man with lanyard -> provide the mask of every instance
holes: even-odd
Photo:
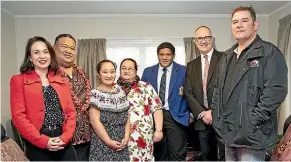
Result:
[[[77,114],[77,122],[75,132],[72,141],[75,150],[79,161],[88,161],[90,144],[90,127],[88,110],[89,106],[90,91],[91,89],[90,82],[87,76],[82,69],[75,65],[76,57],[76,40],[72,35],[68,34],[60,34],[55,38],[54,48],[56,53],[56,57],[59,65],[63,71],[65,76],[69,79],[70,83],[71,90],[71,94]]]

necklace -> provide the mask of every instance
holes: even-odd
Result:
[[[74,105],[75,105],[80,109],[82,110],[80,111],[86,111],[89,106],[90,93],[91,89],[90,87],[90,83],[89,78],[88,80],[85,74],[82,69],[78,67],[74,64],[73,67],[73,69],[76,68],[78,72],[85,82],[86,87],[85,90],[85,100],[84,104],[82,104],[78,97],[74,94],[72,87],[70,87],[70,94],[72,98]]]

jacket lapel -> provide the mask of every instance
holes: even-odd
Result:
[[[197,58],[199,59],[195,60],[197,61],[195,65],[196,65],[196,69],[195,67],[196,71],[197,77],[201,86],[202,87],[203,87],[202,74],[202,67],[201,60],[201,56]]]
[[[152,72],[151,76],[153,77],[149,77],[152,79],[150,83],[152,83],[153,88],[155,89],[158,94],[157,81],[157,79],[159,66],[157,66],[160,64],[156,64],[158,65],[155,65],[156,66],[152,69],[151,74]]]
[[[247,61],[244,60],[246,59],[258,57],[262,57],[262,55],[260,51],[258,51],[262,44],[262,42],[260,41],[258,42],[256,42],[244,55],[239,62],[240,63],[238,68],[234,76],[233,75],[233,80],[231,85],[230,92],[227,98],[227,102],[228,101],[234,89],[239,82],[247,71],[249,70],[249,66]],[[236,57],[235,55],[234,57]]]
[[[208,73],[207,81],[207,85],[208,85],[213,75],[216,65],[218,61],[219,56],[218,56],[216,52],[218,51],[214,50],[210,61],[210,65]],[[211,86],[207,86],[207,90],[208,88],[209,87]]]
[[[23,78],[24,78],[23,82],[24,80],[24,84],[31,84],[37,82],[41,82],[39,75],[33,70],[29,71],[28,73],[24,73]]]
[[[171,77],[169,88],[169,92],[168,97],[170,96],[173,91],[175,85],[178,77],[179,75],[179,68],[175,62],[173,62],[173,65]]]
[[[237,46],[237,42],[236,44],[226,51],[224,53],[222,57],[222,61],[221,59],[218,69],[219,71],[218,75],[219,75],[218,79],[219,77],[219,83],[220,91],[222,91],[224,89],[226,77],[227,69],[229,65],[230,61],[231,57],[232,58],[233,51]],[[221,94],[222,96],[222,93]]]
[[[54,75],[53,72],[50,72],[48,75],[48,79],[50,83],[56,82],[59,83],[66,83],[67,77],[64,77],[60,75]]]

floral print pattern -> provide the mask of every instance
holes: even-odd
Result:
[[[127,97],[130,103],[129,113],[130,117],[130,126],[131,128],[129,144],[128,144],[130,160],[133,161],[148,161],[153,160],[153,148],[154,128],[153,113],[157,110],[162,109],[162,105],[160,100],[157,94],[152,86],[148,83],[140,81],[133,86]]]

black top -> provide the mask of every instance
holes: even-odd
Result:
[[[45,117],[43,123],[43,128],[47,128],[55,126],[60,127],[61,127],[64,121],[64,114],[61,107],[58,95],[55,90],[54,88],[49,85],[47,86],[43,86],[42,88],[44,100],[45,108]]]
[[[227,105],[226,104],[226,101],[228,97],[230,94],[230,90],[232,86],[234,77],[237,72],[238,68],[242,62],[244,57],[247,53],[254,44],[260,40],[257,37],[252,43],[243,50],[241,52],[238,58],[237,57],[238,54],[234,51],[232,53],[231,60],[229,62],[228,67],[226,73],[226,78],[223,91],[223,106]]]

